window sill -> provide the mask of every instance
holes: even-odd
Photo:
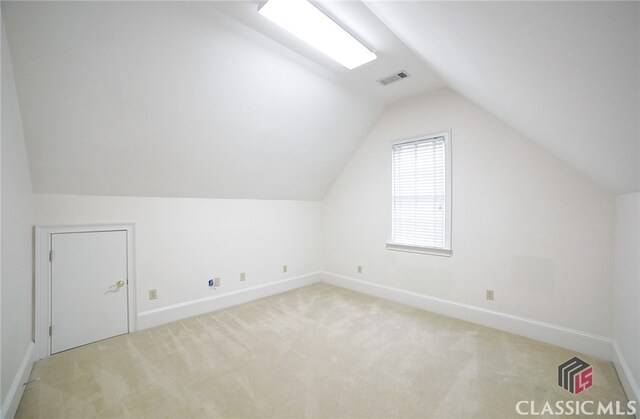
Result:
[[[434,255],[439,256],[446,257],[450,257],[452,254],[452,250],[423,247],[399,244],[395,243],[387,243],[386,246],[387,249],[393,251],[400,251],[414,253]]]

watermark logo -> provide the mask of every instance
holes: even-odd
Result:
[[[558,366],[558,385],[573,394],[578,394],[589,388],[593,385],[593,372],[592,368],[589,364],[577,357],[574,357]]]
[[[627,401],[615,400],[606,402],[590,400],[559,400],[555,401],[543,400],[521,400],[516,403],[515,409],[518,415],[527,416],[580,416],[580,417],[597,415],[620,416],[634,416],[638,411],[635,401]],[[558,366],[558,385],[571,393],[576,395],[590,388],[593,384],[593,369],[589,364],[579,358],[574,357]]]

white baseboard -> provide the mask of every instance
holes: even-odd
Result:
[[[28,381],[35,359],[35,345],[33,342],[29,342],[26,352],[13,380],[11,386],[7,395],[1,406],[1,417],[4,419],[13,419],[25,389],[24,383]]]
[[[393,301],[421,309],[474,323],[523,336],[562,347],[610,361],[612,360],[612,340],[607,338],[555,325],[469,305],[429,296],[327,272],[322,272],[322,281],[334,285],[369,295]]]
[[[618,344],[617,341],[613,341],[613,346],[614,350],[613,357],[613,362],[628,399],[630,400],[635,400],[636,404],[640,403],[640,388],[639,384],[634,377]],[[637,417],[640,417],[640,412],[638,412]]]
[[[614,359],[613,343],[611,339],[547,323],[460,303],[369,282],[328,272],[316,272],[280,281],[209,297],[138,313],[138,330],[141,330],[251,301],[280,293],[321,281],[344,288],[440,314],[523,336],[562,347],[610,361]]]
[[[139,331],[141,330],[213,311],[281,293],[315,283],[321,280],[321,272],[315,272],[299,276],[250,288],[244,289],[186,302],[163,307],[138,313],[137,326]]]

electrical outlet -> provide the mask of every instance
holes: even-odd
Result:
[[[358,273],[362,273],[362,266],[360,265],[357,266],[357,271]]]
[[[214,286],[220,286],[220,277],[214,277]]]
[[[150,300],[154,300],[157,299],[157,290],[155,289],[151,289],[153,290],[149,290],[149,298]]]
[[[213,279],[209,279],[208,281],[208,285],[209,287],[213,287],[214,285],[214,281]]]
[[[240,281],[245,281],[246,277],[244,272],[240,273]]]
[[[283,273],[287,273],[288,269],[287,265],[283,265],[282,270]]]
[[[494,290],[491,290],[487,289],[486,292],[486,299],[491,301],[494,300]]]

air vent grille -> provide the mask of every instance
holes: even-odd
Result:
[[[397,81],[410,77],[410,76],[406,71],[402,70],[393,74],[378,80],[377,81],[380,85],[385,86],[386,86]]]

